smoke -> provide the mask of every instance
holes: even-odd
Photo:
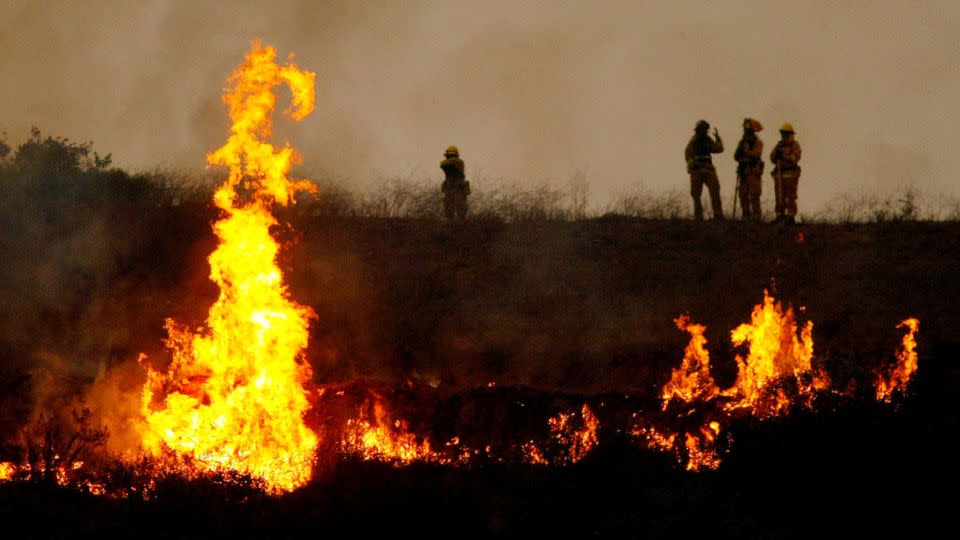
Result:
[[[250,3],[182,2],[98,2],[94,4],[24,1],[8,2],[0,28],[0,81],[0,118],[14,141],[33,124],[78,140],[93,139],[123,167],[202,167],[205,152],[218,146],[228,125],[218,98],[222,84],[254,36],[299,56],[299,63],[318,72],[318,110],[305,124],[281,128],[278,139],[288,139],[304,153],[307,175],[344,179],[364,190],[380,177],[411,174],[435,178],[441,150],[453,142],[461,147],[470,175],[525,180],[551,178],[561,185],[578,170],[585,171],[596,205],[641,182],[650,189],[682,188],[687,183],[680,155],[694,122],[701,116],[720,128],[729,150],[716,159],[726,194],[735,180],[731,154],[743,116],[757,117],[767,126],[761,137],[770,149],[781,121],[793,122],[804,150],[801,206],[815,211],[840,190],[882,188],[903,182],[883,164],[894,154],[922,164],[924,189],[957,193],[947,173],[951,154],[943,149],[956,113],[960,72],[953,44],[960,27],[956,4],[944,1],[911,5],[890,1],[854,5],[823,1],[778,5],[749,1],[717,3],[687,2],[351,2],[347,1]]]
[[[16,163],[11,159],[0,163],[0,256],[0,350],[0,418],[12,404],[26,412],[14,415],[19,426],[33,422],[41,416],[92,406],[102,416],[115,416],[137,404],[126,395],[95,388],[87,403],[76,400],[91,383],[105,381],[102,385],[125,391],[142,385],[143,374],[135,362],[139,353],[160,349],[163,318],[178,312],[194,317],[194,302],[205,300],[210,293],[196,282],[210,270],[203,263],[211,241],[208,223],[212,211],[203,207],[180,208],[161,205],[150,183],[119,171],[88,168],[82,159],[72,155],[86,147],[67,141],[36,136],[18,150]]]

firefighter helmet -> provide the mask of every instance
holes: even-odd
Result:
[[[751,118],[745,118],[743,122],[745,128],[749,126],[754,132],[760,132],[764,129],[762,125],[758,120]]]

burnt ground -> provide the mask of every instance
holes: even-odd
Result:
[[[524,394],[529,400],[608,401],[611,409],[628,407],[614,395],[649,400],[680,358],[686,338],[671,321],[682,312],[707,325],[714,373],[722,387],[732,381],[734,370],[728,332],[746,320],[765,287],[813,321],[817,358],[840,388],[859,383],[861,397],[765,423],[742,421],[731,426],[734,443],[718,472],[685,474],[668,458],[633,446],[611,428],[601,432],[601,445],[581,463],[560,469],[494,464],[463,468],[420,466],[397,469],[378,464],[346,462],[328,466],[313,484],[289,496],[238,501],[208,486],[167,485],[153,502],[116,501],[35,485],[0,485],[0,511],[5,523],[28,523],[34,536],[87,537],[91,535],[285,537],[381,533],[426,536],[685,536],[689,535],[786,537],[919,531],[950,522],[951,489],[958,478],[953,441],[958,431],[960,324],[954,310],[960,298],[960,224],[906,223],[777,227],[735,223],[643,222],[610,218],[571,223],[470,222],[460,225],[408,220],[344,220],[294,216],[295,230],[283,234],[294,243],[284,255],[292,296],[316,310],[309,355],[318,384],[337,385],[360,379],[421,388],[461,427],[465,412]],[[8,372],[34,377],[40,359],[58,356],[57,371],[92,383],[100,370],[128,368],[139,350],[162,359],[162,319],[200,321],[215,292],[206,282],[204,256],[212,246],[209,211],[182,207],[113,217],[132,225],[99,231],[106,245],[96,265],[50,269],[42,252],[18,262],[18,271],[46,270],[71,292],[32,310],[34,295],[5,293],[2,353]],[[920,368],[910,394],[893,407],[865,400],[863,386],[878,366],[889,363],[901,334],[894,326],[909,315],[920,318]],[[495,416],[486,423],[505,431],[514,428]],[[497,389],[477,393],[493,380]]]

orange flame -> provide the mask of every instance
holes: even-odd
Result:
[[[653,426],[646,426],[637,424],[631,430],[631,435],[644,440],[646,444],[647,448],[663,452],[670,452],[674,451],[677,436],[674,432],[669,434],[662,432]]]
[[[814,347],[812,335],[813,323],[809,321],[798,331],[798,324],[792,308],[785,309],[764,290],[764,301],[754,307],[750,323],[741,324],[730,333],[734,346],[749,344],[748,355],[737,355],[738,375],[734,386],[723,393],[738,399],[728,405],[729,409],[746,408],[761,416],[776,416],[790,406],[790,399],[780,391],[774,396],[768,395],[777,383],[787,377],[795,377],[798,387],[798,393],[803,396],[812,396],[812,391],[824,388],[830,383],[825,373],[813,372],[811,361],[814,353]]]
[[[535,442],[532,440],[522,444],[521,448],[523,455],[524,462],[534,465],[541,465],[545,466],[550,464],[549,463]]]
[[[415,433],[410,433],[407,423],[401,420],[390,422],[382,405],[378,400],[373,403],[373,421],[368,420],[362,406],[358,419],[347,420],[347,428],[342,443],[344,450],[348,453],[353,453],[365,460],[390,462],[400,466],[416,462],[435,462],[440,460],[440,455],[433,450],[428,439],[419,440]],[[456,438],[455,442],[451,440],[451,446],[460,444]]]
[[[561,464],[576,463],[583,459],[598,443],[597,431],[599,426],[599,421],[587,404],[583,404],[580,413],[582,425],[579,429],[572,423],[573,413],[562,413],[548,420],[550,427],[551,433],[556,442],[566,449],[564,454],[558,459]]]
[[[17,468],[13,463],[9,462],[0,462],[0,481],[8,481],[12,479],[17,472]]]
[[[700,434],[685,433],[685,445],[688,455],[686,470],[694,472],[698,472],[705,469],[714,470],[718,468],[721,462],[715,448],[716,439],[720,432],[720,422],[712,421],[700,428]]]
[[[919,321],[915,318],[910,318],[901,322],[896,328],[907,328],[907,333],[903,336],[900,348],[897,352],[897,364],[889,372],[878,375],[876,382],[876,399],[890,403],[895,392],[905,392],[912,376],[918,368],[918,356],[916,350],[917,344],[915,336],[919,328]]]
[[[56,484],[62,487],[71,487],[95,495],[107,495],[104,484],[81,477],[84,461],[75,461],[69,464],[59,463],[48,468],[44,465],[35,466],[30,464],[23,464],[19,465],[11,462],[0,462],[0,482],[6,482],[15,480],[23,480],[28,481],[51,477]],[[54,456],[55,460],[61,456]]]
[[[733,346],[747,345],[748,353],[736,355],[738,375],[733,387],[719,391],[710,373],[704,325],[692,324],[687,316],[682,316],[675,321],[679,328],[688,332],[691,336],[680,367],[673,370],[671,378],[661,390],[662,407],[665,412],[673,399],[699,406],[688,410],[687,415],[719,395],[728,400],[716,412],[721,414],[703,425],[694,433],[639,423],[632,428],[631,434],[652,449],[674,454],[681,464],[686,454],[686,469],[692,471],[717,468],[720,462],[715,443],[724,423],[738,410],[764,419],[785,414],[793,406],[796,398],[805,406],[811,407],[816,393],[827,388],[830,382],[826,373],[812,367],[814,348],[812,333],[813,325],[811,321],[799,328],[792,308],[785,308],[765,291],[763,302],[754,306],[749,323],[741,324],[730,333]],[[791,391],[782,384],[787,381],[795,381],[795,391]]]
[[[599,443],[598,433],[599,425],[599,420],[587,404],[584,404],[579,412],[561,412],[556,416],[548,418],[548,423],[550,430],[550,439],[546,443],[543,450],[532,440],[523,443],[520,448],[524,462],[535,465],[558,465],[563,466],[577,463],[587,456]]]
[[[262,480],[271,491],[291,490],[304,484],[310,477],[317,436],[304,424],[303,417],[309,406],[304,385],[312,375],[301,354],[307,344],[310,309],[291,301],[276,260],[279,248],[269,229],[278,223],[270,211],[273,204],[288,205],[297,191],[311,188],[308,183],[286,178],[298,155],[289,145],[278,149],[264,141],[271,133],[276,98],[273,87],[286,83],[294,95],[287,115],[298,121],[314,110],[314,74],[291,64],[281,66],[275,62],[276,50],[254,42],[242,65],[231,76],[223,97],[233,124],[227,143],[207,156],[208,164],[228,166],[230,175],[214,194],[214,202],[225,214],[213,227],[220,243],[209,258],[211,279],[219,286],[220,296],[209,312],[205,328],[195,331],[167,320],[167,345],[174,357],[166,375],[147,367],[148,379],[143,391],[144,446],[157,456],[169,449],[201,470],[233,470]]]
[[[707,328],[703,325],[691,323],[688,316],[681,316],[675,320],[677,327],[689,333],[691,338],[685,350],[681,366],[673,370],[670,381],[665,385],[661,393],[664,411],[672,399],[679,399],[685,402],[700,400],[705,401],[717,395],[719,391],[710,373],[710,365],[709,354],[706,348],[707,341],[703,334]]]

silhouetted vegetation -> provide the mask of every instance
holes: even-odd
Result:
[[[17,462],[28,467],[30,480],[52,483],[56,483],[58,474],[70,474],[105,445],[109,434],[106,428],[94,424],[91,418],[91,411],[87,408],[79,410],[75,409],[42,412],[37,420],[22,429],[20,435],[20,449],[25,458]]]
[[[90,142],[76,143],[61,137],[44,136],[34,127],[31,137],[14,149],[0,136],[0,194],[8,200],[18,200],[18,195],[47,206],[48,214],[52,205],[115,205],[124,203],[138,206],[173,207],[183,204],[209,205],[216,178],[163,169],[134,174],[112,167],[112,155],[101,156]],[[617,194],[604,206],[592,205],[589,198],[589,180],[583,172],[577,171],[562,188],[547,180],[514,181],[502,179],[472,178],[469,220],[532,221],[565,221],[617,217],[646,220],[689,219],[692,215],[690,198],[683,186],[665,191],[654,191],[641,185]],[[319,181],[316,195],[302,194],[298,197],[301,206],[292,215],[308,216],[442,220],[442,203],[438,180],[407,177],[389,177],[381,180],[368,192],[355,192],[336,182]],[[924,193],[913,185],[886,194],[868,190],[839,194],[820,211],[801,211],[808,221],[823,223],[878,223],[894,221],[954,221],[960,219],[960,198]],[[767,192],[763,208],[772,207],[771,195]]]

